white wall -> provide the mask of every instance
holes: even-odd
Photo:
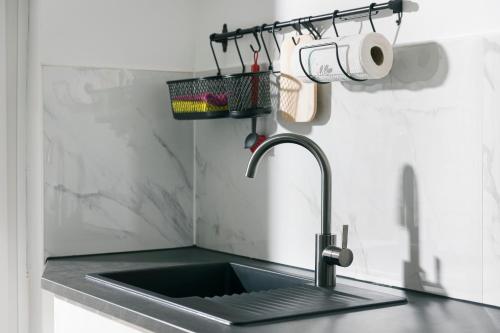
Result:
[[[43,64],[52,65],[82,66],[177,71],[191,72],[194,64],[194,41],[192,37],[195,27],[197,12],[194,0],[104,0],[47,0],[41,2],[40,13],[40,59]]]
[[[89,1],[69,0],[34,0],[30,2],[29,61],[27,133],[27,192],[28,264],[30,271],[30,332],[51,332],[52,328],[51,297],[41,292],[40,283],[44,260],[43,183],[43,123],[42,78],[41,73],[42,65],[82,66],[173,71],[191,73],[194,61],[194,40],[190,37],[193,33],[194,25],[186,19],[196,13],[195,1],[175,0],[93,0]]]
[[[24,165],[24,130],[23,119],[25,103],[25,66],[26,52],[27,2],[14,0],[0,1],[0,245],[0,331],[13,332],[25,332],[27,327],[27,286],[26,253],[24,214],[24,177],[20,176]]]
[[[341,224],[350,224],[350,245],[356,254],[352,267],[338,270],[339,274],[486,303],[500,305],[500,289],[498,285],[500,224],[498,209],[498,150],[500,145],[494,125],[499,107],[496,88],[500,83],[496,74],[500,25],[494,14],[499,5],[496,1],[483,0],[474,4],[484,15],[470,16],[470,10],[456,5],[455,1],[418,1],[418,10],[404,14],[403,23],[398,31],[393,17],[374,20],[377,29],[397,46],[393,71],[387,79],[359,84],[337,83],[319,88],[317,120],[310,124],[291,124],[274,117],[262,122],[261,130],[268,134],[291,131],[311,137],[326,151],[333,168],[333,230],[339,230]],[[242,149],[243,138],[250,132],[249,121],[216,120],[196,122],[197,198],[197,245],[313,269],[314,236],[319,230],[320,191],[319,170],[312,156],[297,147],[280,146],[263,161],[256,179],[248,180],[243,175],[250,154]],[[207,3],[203,9],[209,18],[198,34],[197,71],[203,71],[214,68],[206,38],[211,31],[220,31],[220,23],[229,22],[231,28],[330,12],[334,10],[366,5],[366,1],[312,1],[306,7],[302,1],[257,2],[254,7],[245,7],[244,1],[218,1]],[[337,24],[340,35],[369,31],[369,23]],[[224,67],[238,66],[238,61],[234,54],[220,57]],[[248,44],[241,42],[240,46],[249,62]],[[333,34],[329,25],[326,36]]]
[[[43,131],[44,145],[44,243],[45,255],[52,257],[74,255],[131,251],[188,246],[193,245],[193,122],[175,122],[170,109],[165,81],[192,77],[185,73],[145,70],[80,68],[58,66],[43,66],[43,81],[44,121]]]
[[[9,281],[12,273],[9,266],[10,257],[9,252],[9,245],[12,241],[9,235],[9,217],[8,192],[9,188],[7,184],[8,176],[8,167],[7,163],[8,159],[8,136],[7,127],[8,129],[7,116],[7,44],[6,39],[7,35],[6,14],[6,5],[5,1],[0,1],[0,22],[3,22],[0,26],[0,245],[0,318],[2,325],[2,329],[7,330],[15,326],[15,322],[10,321],[11,314],[9,310],[9,302],[13,299],[9,292],[11,290]]]

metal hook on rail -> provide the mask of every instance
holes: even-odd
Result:
[[[264,27],[268,24],[263,24],[260,28],[260,35],[261,41],[265,51],[269,64],[268,68],[271,72],[273,69],[272,59],[271,58],[266,44],[263,36]]]
[[[210,37],[210,45],[211,49],[215,62],[217,69],[217,76],[219,76],[221,75],[221,71],[217,58],[213,45],[213,36],[216,34],[212,34]]]
[[[309,15],[308,20],[304,25],[315,40],[321,39],[321,35],[314,25],[312,24],[311,20],[312,16],[310,16]]]
[[[261,50],[262,49],[261,44],[258,37],[257,32],[259,29],[259,27],[255,27],[253,32],[252,33],[254,37],[257,42],[258,46],[258,47],[257,51],[251,43],[250,46],[250,47],[254,54],[255,53],[259,53]]]
[[[335,10],[332,15],[333,15],[332,22],[332,23],[336,37],[340,37],[339,36],[336,25],[336,18],[339,12],[339,10]]]
[[[369,19],[373,32],[377,32],[376,31],[372,18],[372,12],[375,5],[376,7],[376,3],[371,3],[369,7]]]
[[[241,29],[237,29],[236,31],[236,35],[234,38],[234,40],[237,51],[242,67],[242,73],[245,73],[246,70],[245,67],[239,46],[237,40],[237,39],[241,38],[241,34],[240,33]]]
[[[281,53],[281,51],[276,35],[276,26],[279,22],[280,21],[275,21],[273,24],[272,30],[271,32],[277,48],[279,53]],[[279,31],[282,29],[277,30]]]
[[[302,18],[299,18],[298,21],[298,23],[293,24],[292,27],[297,31],[299,35],[303,35],[302,30],[302,24],[301,22]],[[292,40],[295,46],[299,45],[298,44],[298,43],[295,39],[295,37],[292,37]]]

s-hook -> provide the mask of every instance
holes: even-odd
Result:
[[[258,45],[258,49],[256,50],[252,44],[250,44],[250,47],[254,54],[255,53],[259,53],[261,50],[262,49],[261,44],[258,37],[257,32],[259,29],[259,27],[255,27],[254,32],[253,30],[253,35],[255,39],[256,40]]]
[[[304,25],[315,40],[321,39],[321,35],[314,25],[312,24],[311,20],[312,16],[308,16],[308,21],[304,23]]]
[[[369,7],[369,19],[373,32],[377,32],[376,31],[372,18],[372,13],[373,9],[376,5],[376,3],[371,3]]]
[[[260,28],[260,35],[261,41],[265,51],[269,64],[268,68],[270,72],[271,71],[273,70],[273,66],[271,58],[266,44],[263,36],[263,32],[264,28],[267,24],[263,24]]]
[[[302,51],[305,49],[333,45],[335,45],[336,51],[336,56],[338,65],[343,74],[348,78],[354,81],[359,82],[366,81],[366,79],[361,79],[353,77],[347,73],[347,72],[342,65],[340,60],[339,53],[339,47],[337,43],[335,42],[330,42],[322,44],[303,47],[299,49],[299,62],[302,70],[306,76],[308,78],[312,81],[319,84],[326,84],[331,82],[320,81],[316,79],[307,72],[303,64],[302,57]]]
[[[401,24],[403,16],[403,11],[397,13],[398,17],[398,20],[397,18],[396,22],[398,26]]]
[[[216,54],[214,50],[213,43],[214,42],[212,36],[216,34],[212,34],[210,37],[210,45],[211,49],[215,62],[217,69],[217,76],[219,76],[221,75],[221,71],[217,58]]]
[[[298,20],[298,24],[297,22],[292,25],[293,28],[299,35],[303,35],[302,29],[302,25],[301,22],[302,18],[299,18]]]
[[[332,15],[333,16],[332,21],[332,23],[336,37],[340,37],[339,36],[336,25],[336,18],[339,12],[339,10],[335,10]]]
[[[239,47],[237,40],[237,39],[242,37],[240,33],[241,29],[237,29],[236,31],[237,35],[234,38],[234,40],[237,51],[242,67],[242,73],[245,73],[246,70],[245,67]]]
[[[302,26],[301,22],[302,18],[299,18],[298,21],[299,22],[292,25],[294,26],[292,26],[296,32],[300,35],[303,35],[301,27],[303,27]],[[299,45],[298,44],[298,42],[294,39],[296,38],[292,36],[292,40],[295,46]]]
[[[271,32],[277,48],[279,53],[281,53],[280,45],[279,44],[276,35],[276,26],[279,22],[280,21],[275,21],[273,24],[272,30]],[[282,29],[277,30],[279,31]]]

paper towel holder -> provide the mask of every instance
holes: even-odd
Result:
[[[331,82],[320,81],[316,79],[307,72],[303,64],[302,57],[302,51],[305,49],[334,45],[336,49],[336,53],[337,63],[340,69],[345,76],[351,80],[358,82],[366,81],[366,79],[362,79],[356,78],[347,73],[347,72],[342,65],[340,60],[338,46],[337,42],[331,42],[323,44],[303,47],[299,49],[299,62],[302,70],[308,79],[318,84],[327,84]],[[368,11],[368,16],[370,24],[374,33],[376,30],[372,18],[372,12],[377,3],[370,3]],[[336,10],[332,14],[332,24],[336,37],[339,37],[338,31],[336,25],[336,18],[339,12],[340,11]],[[378,54],[377,50],[375,50],[375,57],[373,54],[374,51],[372,51],[372,56],[379,59],[380,56],[382,56],[382,62],[383,60],[383,54]],[[310,16],[309,21],[310,23]],[[300,19],[299,22],[300,25]]]
[[[366,79],[362,79],[356,78],[350,75],[344,68],[340,60],[339,53],[339,45],[335,42],[328,42],[323,44],[300,47],[299,52],[299,63],[302,70],[308,79],[316,83],[321,84],[327,84],[331,82],[325,81],[320,81],[315,78],[308,73],[305,68],[302,59],[302,51],[305,49],[315,48],[319,47],[328,46],[334,45],[336,49],[336,55],[337,63],[340,69],[344,75],[348,78],[353,81],[360,82],[366,81]]]
[[[340,69],[344,75],[348,78],[353,81],[360,82],[366,81],[366,79],[362,79],[356,78],[350,75],[344,68],[340,60],[339,51],[339,45],[335,42],[330,42],[322,44],[302,47],[299,50],[299,62],[302,70],[308,79],[318,84],[327,84],[331,82],[327,81],[320,81],[315,78],[307,72],[303,64],[302,57],[302,51],[305,49],[334,45],[336,49],[336,55],[337,63]],[[371,54],[374,61],[379,65],[383,60],[383,54],[378,46],[377,48],[371,50]],[[374,7],[378,4],[374,3],[371,3],[368,8],[368,16],[371,27],[373,32],[377,32],[372,19],[372,14]],[[332,13],[332,24],[336,37],[340,37],[339,36],[336,25],[336,18],[339,12],[340,11],[336,10]],[[297,44],[294,39],[294,44],[297,45]],[[310,16],[309,18],[309,24],[310,22]],[[314,35],[314,36],[316,40],[316,36]],[[299,23],[300,25],[300,18]]]

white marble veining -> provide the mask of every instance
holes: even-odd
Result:
[[[192,245],[193,239],[193,127],[192,122],[178,122],[173,120],[169,107],[166,80],[186,77],[190,74],[134,70],[77,68],[46,66],[43,70],[44,134],[44,199],[45,247],[47,256],[138,250]]]
[[[482,70],[482,88],[484,92],[483,139],[483,246],[483,275],[484,303],[500,306],[500,36],[490,36],[483,39],[483,50],[484,62]]]
[[[250,130],[250,120],[230,120],[196,121],[194,144],[192,122],[172,121],[164,81],[189,76],[185,74],[140,71],[44,67],[45,247],[49,256],[172,247],[192,244],[193,220],[193,187],[196,191],[195,209],[197,245],[302,267],[313,268],[314,234],[320,229],[320,173],[315,159],[302,148],[290,145],[279,146],[263,159],[255,179],[245,179],[244,174],[250,154],[242,148],[244,139]],[[500,35],[473,36],[400,46],[396,49],[394,69],[388,78],[363,84],[337,83],[320,88],[318,118],[311,124],[293,125],[278,119],[260,121],[260,129],[268,135],[290,131],[310,136],[326,151],[333,169],[333,229],[339,232],[341,224],[350,224],[350,246],[356,254],[352,267],[338,269],[338,274],[496,305],[500,305],[500,115]],[[193,162],[196,181],[193,185]]]
[[[482,66],[484,38],[471,36],[461,38],[399,46],[395,51],[395,64],[391,75],[386,79],[364,83],[337,83],[320,88],[318,118],[311,124],[288,124],[279,119],[268,119],[263,127],[268,134],[291,131],[309,136],[323,148],[330,160],[333,172],[333,229],[339,231],[342,224],[350,225],[350,246],[356,255],[352,267],[338,269],[338,274],[476,301],[483,301],[483,283],[500,293],[500,287],[494,278],[500,271],[498,201],[494,211],[496,219],[491,221],[491,243],[485,242],[485,250],[492,251],[489,277],[483,279],[483,235],[482,222],[483,190],[482,137],[484,92],[481,84],[488,75]],[[262,161],[255,179],[245,179],[244,174],[250,153],[242,148],[244,138],[250,132],[249,121],[220,120],[196,122],[196,197],[197,243],[201,246],[308,268],[314,267],[314,234],[320,230],[320,173],[316,162],[310,154],[298,146],[281,145]],[[494,58],[491,72],[498,72],[500,62]],[[500,76],[491,74],[494,84],[500,84]],[[500,166],[497,155],[494,161],[497,175]],[[499,106],[496,95],[492,102]],[[498,131],[492,131],[499,141]]]

